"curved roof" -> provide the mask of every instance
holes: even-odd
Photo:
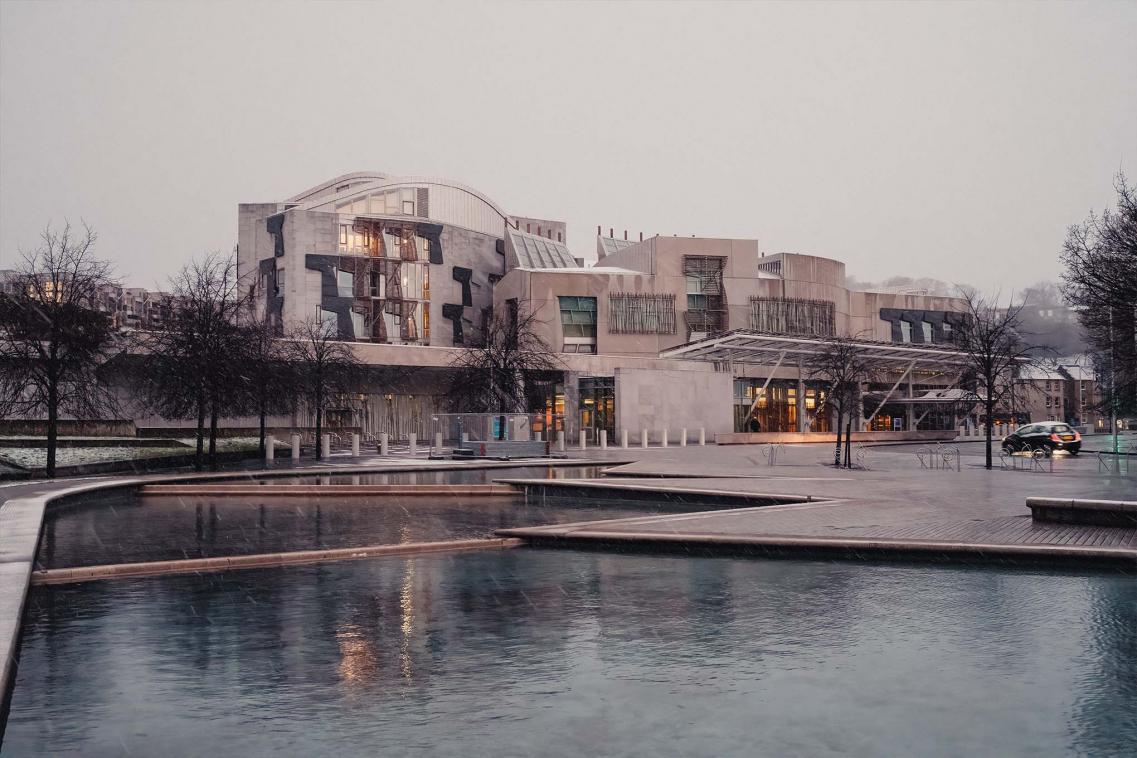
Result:
[[[335,188],[346,183],[357,185],[365,181],[385,179],[387,175],[376,171],[364,171],[360,172],[354,172],[338,176],[314,186],[287,199],[286,203],[301,203],[328,194],[335,194]]]
[[[506,212],[495,202],[483,193],[468,186],[451,180],[437,177],[396,176],[373,172],[355,172],[337,177],[290,198],[288,202],[304,204],[306,211],[334,201],[338,202],[390,186],[406,184],[419,185],[435,185],[452,188],[468,194],[486,204],[504,220],[508,219]],[[334,188],[346,184],[350,185],[341,192],[336,192]]]

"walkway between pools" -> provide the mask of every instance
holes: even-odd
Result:
[[[1055,458],[1053,471],[1006,470],[982,468],[982,445],[964,445],[959,468],[925,468],[916,455],[920,446],[873,447],[865,458],[868,468],[840,469],[832,467],[832,446],[784,447],[770,466],[770,452],[759,448],[717,448],[714,455],[682,448],[658,450],[635,463],[611,469],[603,481],[510,481],[526,489],[528,497],[658,498],[711,498],[721,492],[724,505],[740,496],[776,501],[779,497],[798,498],[797,502],[691,513],[498,530],[499,536],[521,538],[531,545],[743,552],[761,555],[875,556],[944,560],[1066,561],[1115,563],[1137,569],[1137,529],[1034,522],[1024,504],[1028,496],[1130,500],[1137,496],[1137,477],[1103,473],[1093,457]]]

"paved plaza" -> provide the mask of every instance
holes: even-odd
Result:
[[[509,530],[501,532],[510,536],[554,536],[566,538],[671,537],[676,540],[694,542],[716,538],[754,539],[767,545],[778,538],[816,538],[851,541],[934,542],[946,545],[1029,545],[1132,550],[1137,557],[1137,529],[1034,523],[1025,505],[1026,497],[1039,496],[1078,499],[1133,500],[1137,495],[1137,461],[1129,461],[1133,473],[1127,474],[1123,459],[1120,473],[1104,471],[1095,455],[1057,456],[1037,470],[1026,459],[1015,459],[1019,469],[1002,470],[997,456],[994,470],[983,469],[983,443],[962,441],[954,446],[961,452],[959,468],[928,468],[920,462],[921,445],[895,445],[867,448],[866,469],[834,469],[832,445],[787,446],[778,450],[775,465],[769,463],[770,447],[691,447],[624,451],[592,451],[588,457],[626,461],[630,452],[637,462],[610,470],[605,483],[655,489],[663,498],[686,489],[806,496],[818,501],[754,508],[640,518],[611,522]]]

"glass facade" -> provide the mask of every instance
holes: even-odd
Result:
[[[794,380],[773,380],[762,390],[766,379],[754,378],[741,378],[734,381],[734,427],[736,432],[796,432],[798,428],[798,383]],[[821,385],[810,382],[805,384],[804,411],[804,431],[823,432],[831,431],[830,417],[824,406],[825,390]]]
[[[584,377],[579,380],[579,402],[581,427],[592,441],[598,440],[600,430],[607,430],[610,444],[615,438],[615,377]]]

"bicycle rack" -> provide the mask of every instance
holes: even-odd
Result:
[[[766,459],[767,465],[772,466],[777,465],[777,460],[779,456],[784,450],[784,445],[781,443],[769,443],[761,448],[761,455]]]
[[[920,447],[915,453],[921,468],[931,470],[950,470],[961,471],[961,456],[958,446],[945,446],[938,443],[936,449],[926,446]]]
[[[856,464],[860,469],[869,470],[868,461],[869,450],[863,443],[858,443],[855,455]]]
[[[1025,457],[1016,455],[1003,450],[999,454],[1001,470],[1037,471],[1045,473],[1053,473],[1053,457],[1048,455],[1042,450],[1034,450],[1030,455]]]

